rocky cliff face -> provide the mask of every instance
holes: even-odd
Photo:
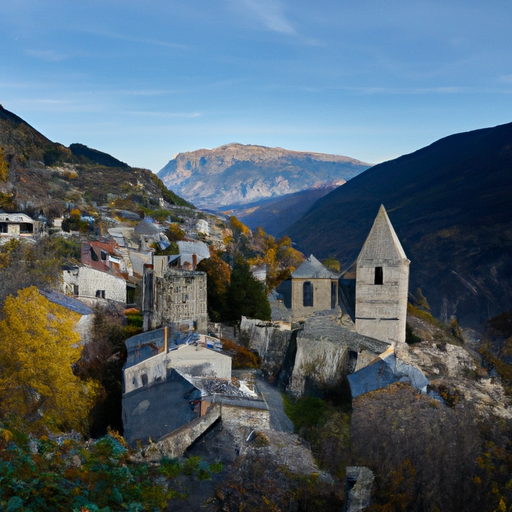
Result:
[[[266,322],[259,320],[242,317],[240,328],[240,341],[247,344],[252,351],[256,351],[263,361],[261,367],[268,381],[273,382],[277,380],[283,368],[294,332],[290,323],[272,322]]]
[[[313,153],[290,151],[279,148],[237,144],[229,144],[211,150],[203,149],[176,155],[158,174],[166,186],[198,207],[221,208],[230,205],[250,203],[267,198],[277,197],[325,185],[341,185],[370,166],[350,157]]]

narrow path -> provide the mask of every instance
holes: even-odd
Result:
[[[292,422],[285,413],[283,401],[281,394],[277,388],[271,385],[262,379],[258,378],[256,380],[257,387],[264,397],[269,407],[270,413],[270,427],[277,431],[292,433],[294,432],[294,426]]]

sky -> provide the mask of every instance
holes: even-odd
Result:
[[[235,142],[343,155],[376,164],[414,151],[450,134],[512,122],[512,1],[494,0],[488,3],[465,0],[350,0],[79,0],[12,0],[0,2],[0,102],[50,139],[63,144],[80,143],[108,153],[130,165],[158,171],[177,153]]]

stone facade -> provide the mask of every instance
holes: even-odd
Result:
[[[126,304],[127,300],[127,285],[126,281],[107,272],[104,272],[91,267],[76,267],[63,270],[63,285],[64,293],[71,294],[80,297],[98,299],[105,299]]]
[[[296,314],[309,313],[312,311],[318,311],[332,309],[337,306],[337,298],[338,292],[337,287],[338,283],[336,278],[332,279],[292,278],[291,285],[291,294],[292,308]],[[312,293],[312,302],[311,306],[304,306],[304,287],[310,282]]]
[[[161,352],[133,366],[125,368],[123,372],[124,386],[124,392],[128,393],[145,386],[150,386],[166,379],[166,375],[171,368],[175,368],[187,374],[229,380],[231,379],[231,357],[204,347],[192,345],[181,345],[168,352]]]
[[[302,316],[307,316],[317,311],[330,310],[336,308],[338,304],[338,276],[325,267],[311,254],[292,274],[290,279],[285,281],[277,288],[277,292],[282,295],[285,306],[293,311],[293,316],[297,317]]]
[[[0,237],[16,238],[21,237],[31,237],[35,235],[39,223],[35,221],[27,215],[22,213],[0,213]]]
[[[207,278],[205,272],[168,269],[162,275],[158,275],[149,264],[144,267],[143,282],[143,302],[144,330],[149,330],[176,323],[192,321],[197,332],[207,332]]]
[[[381,206],[372,228],[357,260],[355,323],[357,332],[365,336],[371,337],[394,345],[405,342],[409,271],[409,261],[392,226],[385,209]]]
[[[232,399],[231,401],[226,398],[221,400],[221,415],[223,425],[227,428],[237,428],[241,426],[259,429],[266,429],[270,428],[270,414],[267,406],[264,401],[256,401]]]

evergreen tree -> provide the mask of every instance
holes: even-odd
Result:
[[[227,291],[227,302],[230,320],[239,321],[242,316],[264,320],[271,320],[271,310],[264,284],[255,279],[251,273],[249,264],[243,260],[239,259],[235,263],[231,276],[231,281]]]

